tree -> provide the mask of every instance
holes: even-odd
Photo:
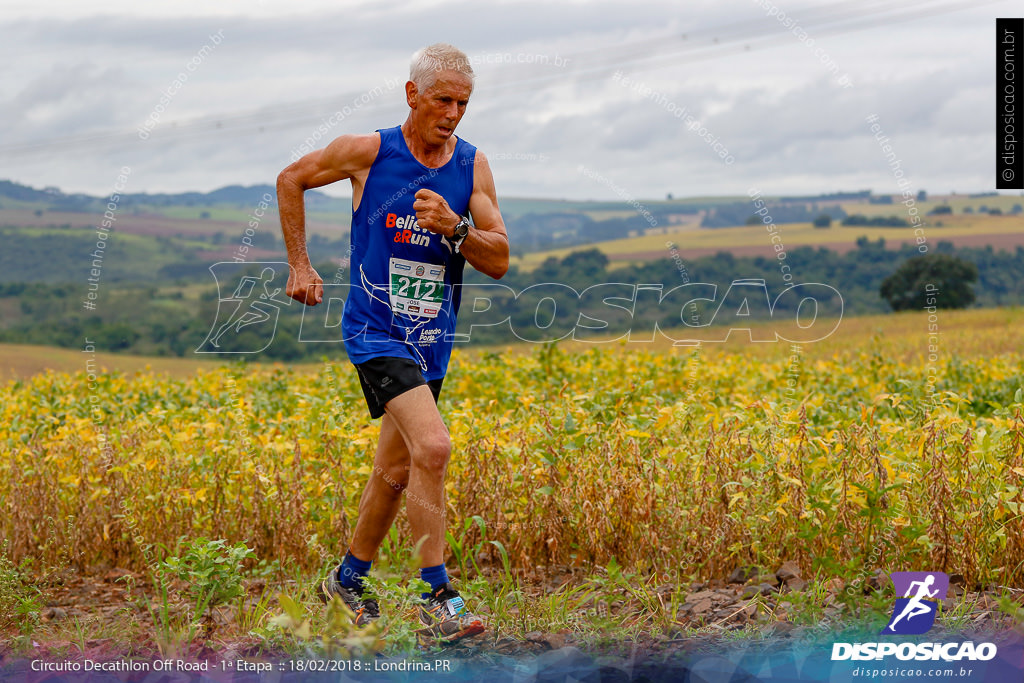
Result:
[[[609,263],[608,257],[598,249],[594,248],[586,250],[572,252],[562,260],[561,264],[564,269],[568,269],[570,276],[594,277],[604,273]]]
[[[910,258],[882,282],[879,295],[888,301],[894,311],[922,309],[931,305],[941,309],[965,308],[976,299],[970,284],[978,280],[978,270],[975,264],[947,254],[930,254]]]
[[[828,228],[831,226],[832,220],[831,216],[827,214],[821,214],[814,219],[813,224],[815,228]]]
[[[95,331],[97,347],[105,350],[116,351],[128,349],[134,345],[141,335],[135,327],[126,322],[118,322],[104,325]]]

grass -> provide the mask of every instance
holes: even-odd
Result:
[[[22,637],[31,636],[38,626],[41,607],[38,589],[32,585],[31,562],[30,558],[24,558],[17,565],[9,558],[9,544],[5,539],[0,548],[0,633],[14,631]]]
[[[111,614],[91,614],[33,626],[30,638],[13,639],[13,653],[33,653],[32,641],[46,643],[48,655],[67,658],[96,657],[98,651],[125,656],[188,658],[213,654],[244,653],[246,657],[363,658],[375,655],[428,660],[451,654],[451,650],[420,640],[415,631],[420,627],[415,612],[423,585],[415,578],[408,550],[399,564],[378,564],[367,583],[382,600],[382,620],[366,627],[354,627],[350,613],[338,599],[325,607],[310,590],[321,574],[303,572],[298,582],[276,581],[258,591],[254,588],[216,623],[195,618],[188,598],[165,585],[156,584],[154,597],[143,597],[143,613],[126,607]],[[879,632],[891,616],[893,597],[891,586],[875,592],[829,590],[827,576],[816,577],[805,591],[753,597],[730,606],[726,617],[711,616],[695,621],[681,616],[684,589],[663,590],[661,577],[637,574],[613,564],[547,591],[493,567],[458,584],[469,605],[488,622],[491,634],[475,646],[485,653],[498,641],[569,637],[572,644],[588,651],[620,648],[632,642],[648,647],[651,643],[712,636],[718,640],[752,641],[767,638],[779,622],[791,623],[806,637],[847,632]],[[970,628],[979,611],[966,597],[938,615],[938,625],[951,633]],[[1019,592],[1005,589],[994,598],[995,610],[1018,623],[1023,615]]]

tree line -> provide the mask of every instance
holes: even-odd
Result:
[[[823,283],[841,295],[845,316],[924,308],[928,303],[923,287],[929,282],[943,294],[938,306],[1006,306],[1024,303],[1024,247],[1011,252],[990,248],[958,248],[940,241],[924,259],[912,245],[889,250],[882,241],[859,240],[855,249],[843,254],[824,248],[801,247],[786,251],[785,263],[792,277],[787,282],[778,259],[767,257],[737,257],[727,252],[689,259],[684,248],[643,264],[611,269],[607,255],[595,249],[580,250],[561,258],[549,258],[531,273],[513,267],[502,280],[495,306],[509,310],[509,324],[473,330],[471,344],[505,344],[520,340],[507,330],[529,330],[545,324],[551,309],[544,292],[581,293],[603,282],[628,286],[615,291],[630,292],[629,285],[660,285],[663,293],[688,283],[693,292],[709,291],[696,285],[717,286],[717,298],[695,303],[681,322],[675,314],[675,324],[709,324],[730,285],[737,281],[763,280],[769,301],[778,303],[774,312],[751,300],[750,319],[782,314],[795,315],[798,303],[780,296],[791,283]],[[224,305],[206,267],[189,279],[190,284],[209,284],[196,299],[154,284],[113,281],[105,284],[95,310],[82,309],[82,283],[12,282],[0,284],[0,306],[5,312],[0,329],[0,341],[79,348],[87,336],[97,349],[160,356],[188,356],[204,345],[217,319],[225,321]],[[244,357],[263,360],[303,361],[344,355],[341,343],[299,341],[304,307],[293,301],[288,305],[265,304],[261,310],[279,309],[274,341],[264,348],[267,326],[245,324],[222,335],[218,349],[223,352],[260,350]],[[655,312],[657,299],[648,294],[635,298],[628,312],[596,300],[580,299],[578,311],[583,316],[593,313],[606,323],[609,335],[654,314],[662,327],[674,322],[663,306]],[[340,318],[340,306],[306,311],[306,326],[315,320],[326,330]],[[338,267],[328,261],[316,266],[327,282],[334,281]],[[467,268],[466,283],[471,287],[495,282]],[[551,334],[576,321],[553,315]],[[252,264],[235,270],[259,279],[262,266]],[[837,307],[823,288],[820,305]],[[462,313],[460,323],[480,318]],[[533,286],[556,283],[546,289]]]

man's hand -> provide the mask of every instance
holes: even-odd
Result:
[[[302,266],[289,268],[289,277],[285,288],[286,295],[309,306],[313,306],[322,302],[323,294],[322,279],[313,267],[308,263]]]
[[[453,236],[455,228],[461,217],[453,211],[442,196],[428,189],[421,189],[416,192],[413,206],[419,227],[449,238]]]

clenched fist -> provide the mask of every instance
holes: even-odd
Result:
[[[449,206],[444,198],[437,193],[427,189],[421,189],[416,192],[413,206],[419,227],[449,238],[453,236],[455,228],[459,221],[459,216]]]
[[[303,265],[289,268],[289,276],[285,290],[286,295],[309,306],[313,306],[321,302],[323,297],[323,280],[312,266],[308,263]]]

